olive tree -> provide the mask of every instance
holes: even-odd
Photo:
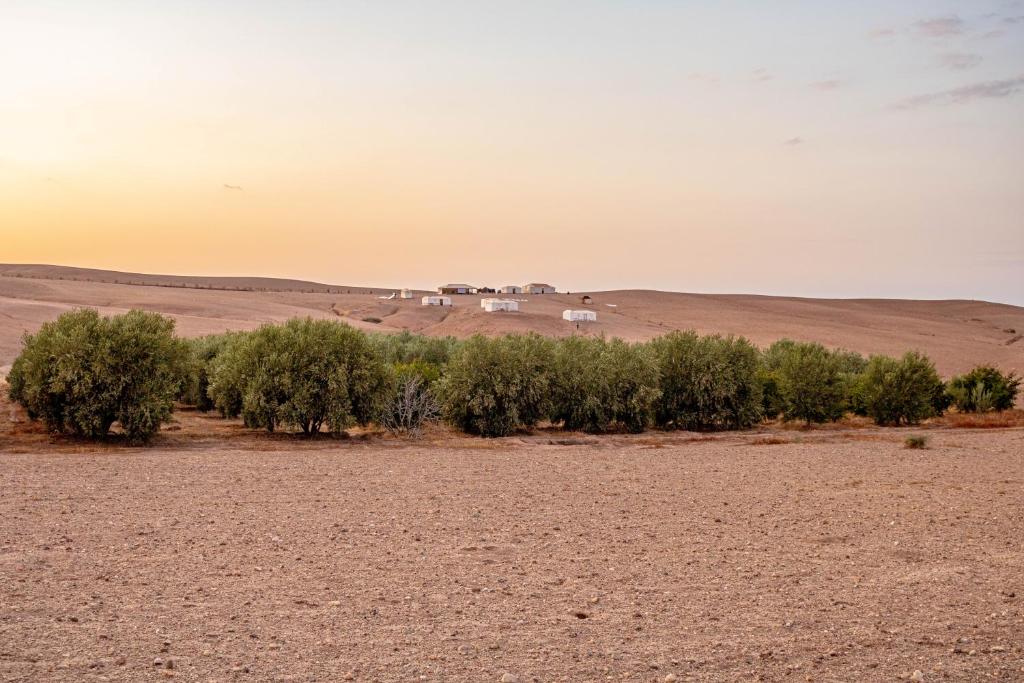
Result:
[[[718,335],[700,336],[691,331],[677,332],[652,340],[650,344],[659,372],[660,397],[655,403],[655,421],[658,426],[671,429],[714,430],[747,428],[757,422],[761,413],[761,390],[758,378],[758,351],[746,338],[723,337]]]
[[[937,395],[941,394],[944,386],[936,371],[933,363],[928,357],[913,350],[898,359],[885,356],[871,356],[858,384],[859,397],[863,404],[865,412],[879,425],[915,424],[938,413],[935,403]]]
[[[774,371],[784,419],[789,420],[802,420],[807,424],[838,420],[845,414],[848,405],[849,381],[844,373],[840,358],[820,344],[801,342],[788,345],[785,351],[778,354],[778,364]]]
[[[183,344],[174,337],[174,321],[158,314],[135,310],[105,319],[94,309],[81,309],[63,314],[55,321],[44,324],[36,334],[25,336],[21,353],[13,364],[9,379],[10,398],[25,408],[31,419],[42,419],[51,430],[90,438],[103,438],[117,422],[129,443],[147,442],[171,416],[175,397],[179,392],[186,354]]]
[[[618,339],[588,338],[573,336],[560,341],[556,344],[552,420],[562,422],[565,429],[597,433],[619,428],[638,434],[648,427],[652,420],[654,402],[660,394],[658,387],[658,368],[650,348],[644,345],[630,344]]]
[[[340,322],[307,319],[292,319],[282,325],[266,325],[253,332],[232,339],[212,363],[208,392],[216,407],[226,416],[241,415],[247,426],[264,428],[272,432],[281,426],[298,428],[306,435],[318,434],[326,425],[336,432],[355,424],[368,424],[379,412],[381,403],[388,389],[387,369],[373,352],[364,334]]]
[[[454,353],[438,386],[444,418],[454,426],[468,433],[491,437],[504,436],[532,426],[550,416],[554,345],[552,341],[534,333],[522,335],[509,335],[492,339],[477,335],[460,345]]]
[[[193,406],[204,413],[214,408],[214,403],[208,392],[210,371],[215,357],[226,348],[233,336],[239,333],[228,333],[208,335],[184,340],[187,353],[183,369],[182,381],[178,399],[182,403]]]

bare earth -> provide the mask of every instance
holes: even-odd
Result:
[[[390,332],[409,330],[431,335],[467,336],[531,330],[556,337],[576,333],[575,325],[560,319],[563,309],[584,307],[578,293],[516,297],[523,299],[520,313],[486,313],[479,307],[479,296],[455,296],[455,308],[422,307],[419,300],[381,300],[395,291],[265,278],[209,278],[131,274],[59,267],[0,264],[0,372],[19,353],[21,335],[75,307],[89,306],[109,315],[140,307],[175,317],[180,334],[190,336],[251,327],[299,316],[339,319],[363,329]],[[940,373],[947,376],[986,362],[1024,374],[1024,308],[980,301],[931,301],[851,299],[833,300],[743,295],[711,295],[632,290],[590,293],[599,321],[584,326],[581,332],[643,341],[675,329],[742,335],[763,347],[784,336],[862,352],[898,355],[910,349],[925,351],[935,362]],[[380,323],[366,322],[363,318],[378,318]]]
[[[922,672],[925,681],[1024,680],[1024,428],[965,430],[937,424],[911,432],[858,426],[802,431],[774,428],[729,435],[661,434],[596,437],[541,431],[518,438],[483,441],[438,430],[415,442],[374,435],[311,441],[248,432],[236,423],[184,411],[149,450],[55,440],[22,421],[12,425],[4,404],[0,448],[0,681],[155,681],[499,681],[506,672],[523,681],[894,681]],[[906,433],[929,433],[929,450],[904,450]]]
[[[495,681],[674,681],[1024,681],[1024,418],[1019,411],[975,430],[947,417],[914,430],[878,429],[857,421],[806,431],[771,426],[727,435],[667,434],[592,437],[545,430],[502,440],[475,439],[437,428],[418,441],[357,432],[351,438],[311,440],[250,432],[236,422],[183,410],[145,450],[52,438],[0,398],[0,681]],[[555,336],[575,332],[559,312],[578,303],[577,295],[528,296],[520,315],[485,315],[474,297],[459,297],[454,310],[378,299],[382,292],[291,281],[196,279],[0,265],[0,375],[18,351],[20,335],[78,305],[110,313],[140,307],[174,316],[182,334],[195,335],[302,316],[342,319],[365,329],[463,335],[532,329]],[[644,340],[673,328],[744,334],[760,345],[785,336],[870,352],[927,351],[945,375],[985,362],[1024,371],[1024,309],[986,302],[847,301],[635,292],[593,293],[600,322],[584,331]],[[929,434],[928,450],[906,450],[905,436]]]

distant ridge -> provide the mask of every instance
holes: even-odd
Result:
[[[375,291],[394,291],[388,288],[374,288],[340,285],[334,285],[295,279],[264,277],[200,276],[186,276],[139,273],[43,264],[0,264],[0,276],[40,279],[51,279],[145,286],[207,289],[231,291],[262,291],[330,293],[369,293]]]
[[[633,341],[648,340],[674,330],[694,330],[700,333],[743,336],[762,348],[781,338],[816,341],[833,348],[845,348],[865,354],[881,353],[896,356],[914,348],[929,354],[944,377],[986,362],[1008,371],[1024,372],[1024,307],[970,300],[824,299],[738,294],[702,294],[639,290],[596,291],[524,296],[518,313],[488,313],[480,307],[480,295],[457,295],[451,307],[423,307],[418,299],[389,299],[394,289],[357,287],[278,278],[156,275],[38,264],[0,264],[0,367],[15,359],[23,336],[68,310],[89,306],[108,316],[138,308],[173,317],[180,335],[189,336],[248,329],[297,317],[338,320],[363,330],[387,333],[409,332],[464,338],[477,334],[490,335],[531,332],[554,337],[578,334],[601,335]],[[579,328],[563,319],[564,309],[583,307],[597,312],[597,320]]]

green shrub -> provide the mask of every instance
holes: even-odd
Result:
[[[491,437],[504,436],[532,426],[550,415],[554,345],[552,341],[534,333],[522,335],[512,335],[491,339],[478,335],[461,344],[449,362],[445,373],[437,386],[444,418],[456,427],[468,433]]]
[[[157,314],[135,310],[105,319],[95,310],[83,309],[63,314],[55,321],[45,324],[35,335],[26,335],[21,353],[12,366],[9,391],[11,398],[23,406],[31,418],[44,420],[50,430],[92,438],[101,438],[107,435],[114,423],[118,422],[129,443],[147,442],[171,416],[174,399],[180,388],[186,354],[183,344],[173,336],[174,321]]]
[[[648,427],[653,417],[653,403],[661,393],[658,389],[658,367],[649,348],[643,345],[635,345],[616,339],[569,337],[556,343],[552,420],[562,422],[565,429],[597,433],[619,428],[637,434]]]
[[[355,424],[366,424],[379,413],[389,385],[385,366],[375,356],[364,334],[342,323],[307,319],[293,319],[282,325],[266,325],[254,332],[234,337],[212,363],[209,394],[219,410],[226,416],[241,415],[247,426],[264,428],[272,432],[280,426],[298,427],[305,434],[317,434],[326,426],[337,432]]]
[[[858,389],[867,415],[880,425],[914,424],[936,414],[935,397],[943,383],[934,369],[934,365],[927,357],[917,352],[908,352],[899,360],[884,356],[872,356],[860,378]]]
[[[921,435],[912,435],[905,438],[905,447],[909,449],[926,449],[929,440],[927,436]]]
[[[415,361],[421,361],[439,367],[445,366],[461,342],[452,337],[430,337],[404,331],[396,334],[371,333],[368,337],[373,348],[383,362],[390,364],[409,363]]]
[[[178,400],[184,404],[193,406],[203,412],[211,410],[215,405],[208,393],[210,368],[217,355],[224,350],[235,333],[224,333],[183,340],[187,351],[186,360],[183,366],[183,375]]]
[[[787,420],[801,420],[809,425],[814,422],[836,421],[844,415],[848,405],[849,383],[839,356],[817,343],[792,343],[779,355],[778,366],[774,373],[783,416]]]
[[[659,384],[661,395],[655,404],[655,423],[662,428],[696,430],[738,429],[752,426],[761,416],[761,389],[758,379],[758,350],[744,338],[722,337],[717,335],[701,337],[691,332],[674,332],[649,342],[659,370]]]
[[[980,366],[963,375],[952,378],[947,385],[947,396],[960,412],[984,412],[1008,410],[1014,406],[1021,381],[1015,373],[1003,373],[991,366]]]

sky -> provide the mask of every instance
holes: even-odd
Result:
[[[629,288],[831,297],[966,298],[1024,304],[1024,1],[710,0],[383,2],[197,2],[0,0],[0,262],[47,263],[154,273],[295,277],[348,285],[432,287],[449,281],[495,286],[541,280],[572,291]]]

